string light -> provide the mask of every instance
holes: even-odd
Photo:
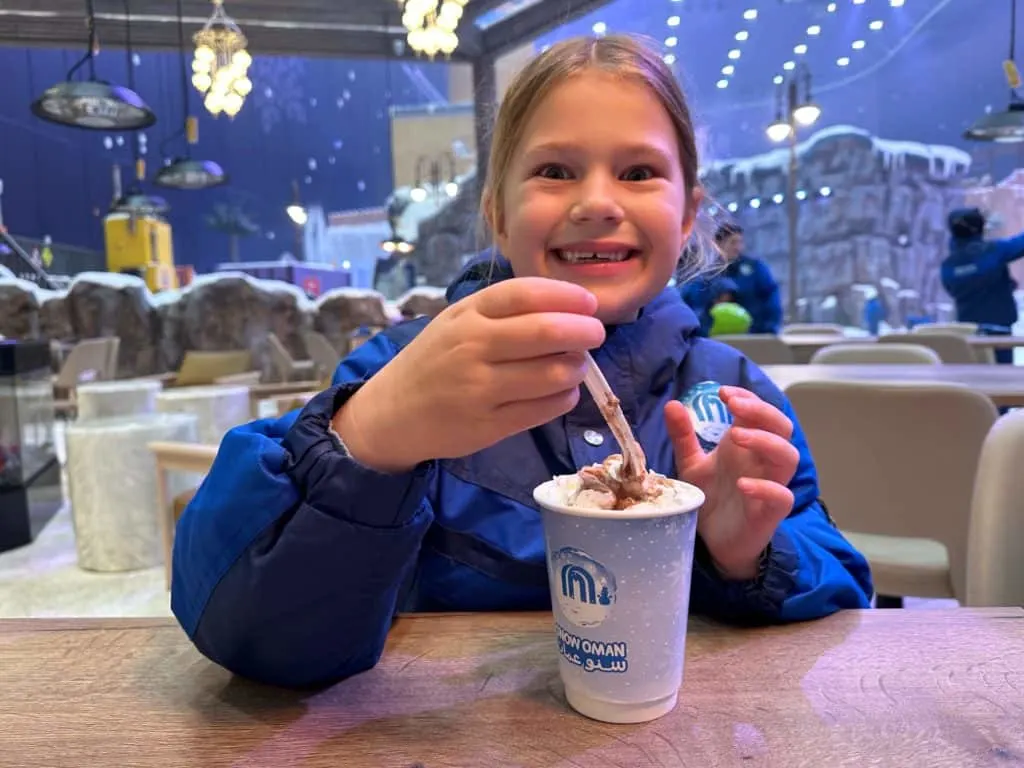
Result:
[[[735,75],[736,69],[733,64],[727,64],[721,68],[721,72],[725,77],[717,81],[716,86],[720,89],[724,89],[728,87],[730,83],[729,78]],[[734,35],[735,42],[744,43],[750,39],[750,31],[746,29],[740,29]],[[743,19],[748,22],[755,21],[758,17],[758,12],[756,8],[745,9],[742,15]],[[742,52],[740,48],[732,48],[727,53],[727,58],[731,61],[738,61],[742,56]]]

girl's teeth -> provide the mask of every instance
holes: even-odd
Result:
[[[600,253],[592,252],[582,252],[558,251],[559,254],[562,259],[569,262],[592,261],[623,261],[628,255],[628,251],[614,252],[604,252]]]

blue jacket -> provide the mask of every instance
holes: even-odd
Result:
[[[701,319],[707,312],[715,295],[722,293],[720,282],[723,278],[729,280],[737,300],[752,316],[751,333],[778,333],[782,322],[782,310],[779,287],[766,263],[760,259],[745,255],[741,255],[726,266],[722,272],[709,278],[696,278],[684,288],[684,299]]]
[[[1017,286],[1010,273],[1008,264],[1024,255],[1024,233],[1011,238],[986,241],[980,237],[970,238],[951,238],[949,242],[949,255],[941,265],[942,285],[956,303],[958,321],[1008,328],[1018,321],[1018,313],[1013,293]]]
[[[211,470],[179,522],[173,552],[172,610],[201,652],[237,674],[278,685],[301,686],[329,683],[372,667],[378,660],[396,610],[547,610],[550,606],[541,520],[531,490],[542,481],[600,460],[618,449],[593,400],[585,392],[576,408],[564,417],[464,458],[428,462],[405,474],[384,475],[363,467],[347,456],[328,428],[331,417],[356,389],[407,345],[428,321],[423,317],[381,332],[341,362],[331,388],[314,398],[302,411],[237,427],[226,434]],[[662,419],[665,402],[679,398],[689,403],[706,437],[727,417],[713,382],[746,386],[793,416],[783,396],[756,367],[732,348],[698,337],[695,317],[668,287],[632,323],[609,328],[606,343],[594,353],[636,431],[653,469],[675,477],[674,453]],[[872,588],[867,564],[835,528],[819,502],[815,470],[800,429],[792,438],[802,457],[792,485],[795,509],[775,534],[759,580],[731,583],[719,577],[699,540],[695,556],[691,610],[731,622],[764,623],[813,619],[843,608],[866,608]],[[454,302],[492,281],[510,276],[506,268],[472,267],[448,292]],[[605,438],[596,447],[592,430]]]
[[[683,301],[687,304],[697,317],[700,325],[700,332],[702,336],[709,337],[712,324],[710,310],[718,298],[726,294],[731,294],[738,300],[739,289],[734,281],[721,275],[716,275],[712,277],[703,278],[699,277],[684,283],[680,290]]]

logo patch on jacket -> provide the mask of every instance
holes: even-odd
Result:
[[[705,450],[709,451],[716,447],[729,427],[732,423],[732,417],[719,394],[721,384],[711,381],[703,381],[690,388],[681,399],[688,411],[700,443]]]

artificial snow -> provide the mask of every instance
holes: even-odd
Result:
[[[385,300],[384,296],[379,292],[375,290],[365,288],[345,287],[340,287],[328,291],[320,295],[315,302],[317,310],[325,303],[335,298],[356,299],[377,299],[383,304]]]
[[[5,267],[0,267],[0,286],[5,285],[15,286],[28,293],[32,293],[36,300],[37,305],[41,306],[47,302],[64,296],[66,292],[49,290],[41,287],[33,282],[16,277],[13,272]]]
[[[922,144],[918,142],[889,140],[876,137],[865,130],[848,125],[835,125],[818,131],[796,146],[797,155],[801,156],[811,151],[818,143],[829,139],[852,136],[859,136],[871,142],[873,151],[881,156],[885,169],[899,170],[903,168],[908,155],[928,160],[930,175],[946,179],[969,170],[972,160],[967,152],[951,146]],[[747,183],[755,172],[788,171],[789,161],[789,148],[785,147],[749,157],[715,161],[707,164],[701,170],[702,174],[711,171],[728,172],[731,184],[742,178]]]

